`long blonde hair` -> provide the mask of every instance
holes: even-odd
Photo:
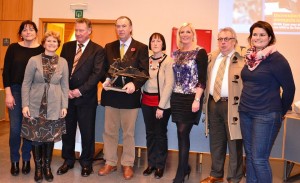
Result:
[[[191,30],[193,34],[193,47],[196,47],[197,45],[197,37],[195,29],[192,25],[191,23],[183,23],[179,28],[177,32],[177,38],[176,36],[177,45],[178,49],[182,49],[182,44],[180,40],[180,32],[182,29],[182,28],[186,27],[190,27]]]

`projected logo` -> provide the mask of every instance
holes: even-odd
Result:
[[[269,22],[273,28],[276,33],[289,34],[300,34],[300,0],[225,0],[221,0],[219,3],[219,28],[221,28],[229,26],[235,29],[239,33],[249,33],[249,29],[252,24],[259,20],[263,20]]]

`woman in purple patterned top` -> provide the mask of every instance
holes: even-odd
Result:
[[[177,45],[179,49],[174,52],[173,55],[174,60],[173,69],[175,78],[175,82],[171,99],[172,122],[176,123],[178,140],[179,157],[179,161],[174,183],[184,182],[185,177],[190,175],[191,169],[188,163],[190,144],[190,140],[189,138],[190,132],[194,124],[198,125],[201,115],[201,111],[203,98],[202,95],[205,88],[207,71],[208,59],[206,51],[197,45],[197,41],[195,29],[193,27],[190,23],[185,23],[178,29],[177,36]]]

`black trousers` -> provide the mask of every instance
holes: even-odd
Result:
[[[142,111],[143,113],[146,130],[147,150],[148,162],[148,166],[155,167],[159,169],[164,169],[167,157],[168,149],[167,128],[169,117],[170,119],[171,110],[169,109],[164,110],[163,114],[163,118],[159,119],[156,118],[156,113],[157,107],[148,106],[143,104],[142,105]]]
[[[96,105],[86,106],[88,105],[80,106],[72,105],[72,102],[68,107],[68,112],[66,118],[66,128],[67,134],[62,135],[62,140],[63,144],[62,149],[62,156],[65,160],[68,165],[73,165],[75,162],[75,141],[77,125],[78,124],[80,131],[81,135],[82,151],[81,155],[79,159],[81,166],[86,166],[91,167],[92,165],[95,149],[95,127]]]
[[[242,141],[241,139],[235,140],[230,140],[230,135],[228,125],[228,101],[221,101],[215,102],[211,96],[208,102],[208,119],[209,127],[210,149],[212,161],[212,165],[210,175],[214,177],[220,178],[224,176],[224,165],[226,156],[227,148],[228,144],[229,156],[229,163],[228,167],[227,180],[234,182],[240,182],[243,176],[242,165],[243,167],[243,156]]]

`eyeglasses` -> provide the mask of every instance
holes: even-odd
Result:
[[[236,38],[230,38],[226,37],[224,38],[218,38],[217,40],[220,42],[225,41],[223,42],[228,42],[228,41]]]

